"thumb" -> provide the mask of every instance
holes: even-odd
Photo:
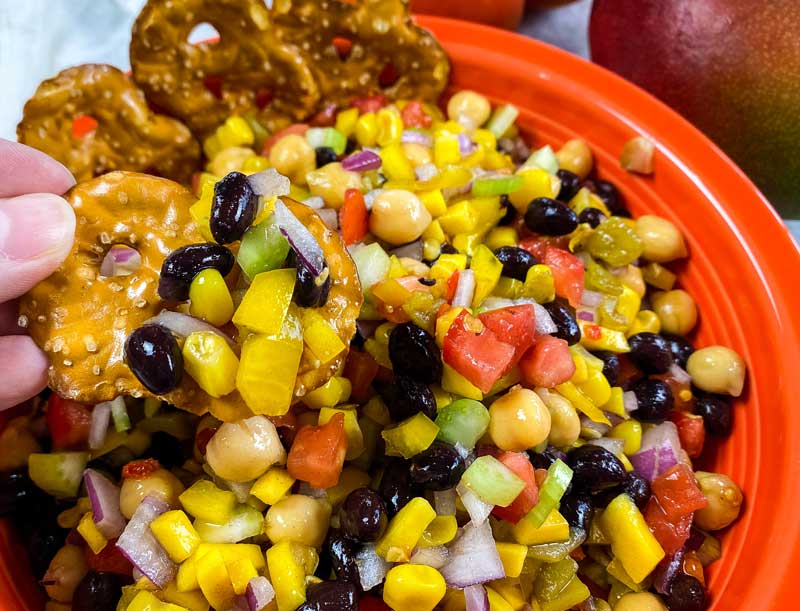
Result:
[[[22,295],[57,269],[69,253],[73,242],[76,222],[73,210],[63,198],[52,194],[32,194],[0,200],[0,303]]]

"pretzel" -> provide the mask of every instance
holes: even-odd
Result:
[[[124,362],[124,343],[129,334],[166,308],[157,291],[159,273],[165,256],[179,247],[202,241],[188,210],[196,200],[186,188],[165,179],[128,172],[116,172],[76,185],[66,196],[78,218],[74,248],[60,268],[23,297],[19,308],[32,338],[50,358],[49,384],[58,394],[81,402],[98,403],[122,395],[152,397]],[[355,268],[336,232],[330,231],[310,208],[284,197],[285,203],[320,242],[326,257],[332,280],[328,302],[318,311],[347,344],[355,332],[355,322],[361,307],[362,295]],[[218,399],[204,393],[189,375],[184,374],[178,389],[157,397],[198,415],[209,412],[223,421],[233,421],[252,415],[237,391]],[[302,356],[295,389],[295,399],[323,384],[340,369],[347,352],[321,365],[306,347]],[[103,277],[99,275],[100,264],[111,246],[122,244],[136,249],[142,258],[139,270],[128,276]]]
[[[152,112],[148,107],[144,95],[127,76],[117,69],[109,65],[88,64],[67,69],[40,84],[32,98],[26,104],[17,131],[19,141],[39,149],[62,162],[80,182],[112,170],[147,171],[188,183],[192,172],[199,166],[200,148],[187,127],[178,121]],[[97,129],[82,135],[74,134],[74,120],[81,117],[96,121]]]
[[[318,89],[311,72],[294,48],[278,40],[271,32],[269,14],[263,0],[149,0],[138,17],[133,28],[130,54],[133,76],[150,101],[186,122],[195,133],[206,135],[231,115],[253,115],[272,131],[307,116],[319,100]],[[220,33],[220,41],[191,44],[187,39],[195,26],[208,22]],[[219,92],[212,92],[208,81],[219,80]],[[264,107],[261,100],[269,94],[272,101]]]
[[[308,55],[323,100],[345,106],[353,99],[369,94],[382,93],[392,99],[419,99],[435,102],[447,84],[450,70],[448,58],[440,45],[427,31],[414,25],[410,16],[408,0],[359,0],[355,2],[340,0],[275,0],[272,15],[277,35],[284,41],[294,44]],[[397,75],[395,82],[382,87],[382,74],[390,66]],[[343,41],[352,44],[346,58],[342,58],[334,41]]]

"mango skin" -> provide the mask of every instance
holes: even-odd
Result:
[[[590,40],[592,59],[647,90],[682,114],[714,140],[750,177],[785,218],[800,218],[800,93],[800,41],[795,26],[800,22],[800,2],[794,0],[594,0],[590,25]]]

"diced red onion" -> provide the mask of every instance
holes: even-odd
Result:
[[[628,413],[632,412],[638,409],[638,400],[635,393],[632,391],[624,391],[623,394],[623,404],[624,410]]]
[[[338,230],[339,226],[338,212],[336,210],[328,208],[324,208],[316,211],[317,213],[323,221],[328,228],[334,231]]]
[[[256,195],[269,198],[287,195],[290,193],[290,182],[289,178],[279,173],[273,168],[268,168],[247,177],[249,183]]]
[[[434,491],[434,504],[437,515],[442,516],[454,516],[456,513],[456,488],[453,488],[442,491]]]
[[[274,599],[275,595],[274,588],[268,579],[263,576],[258,576],[250,579],[247,586],[246,593],[246,600],[250,611],[261,611]]]
[[[401,136],[401,142],[403,143],[418,144],[429,147],[433,147],[433,139],[429,134],[414,130],[404,130]]]
[[[108,539],[116,538],[125,530],[126,521],[120,510],[120,488],[101,473],[92,469],[85,469],[84,474],[84,480],[91,505],[94,521],[99,531]]]
[[[589,322],[595,322],[595,315],[593,309],[583,308],[579,307],[576,311],[576,317],[577,319]]]
[[[415,169],[415,175],[416,179],[420,182],[426,182],[434,178],[439,175],[439,170],[435,164],[431,163],[427,163],[419,165]]]
[[[419,547],[414,550],[409,560],[410,564],[426,565],[438,570],[447,563],[449,555],[448,549],[443,545],[438,546],[424,547]]]
[[[132,567],[131,575],[134,582],[138,582],[141,578],[145,577],[144,573],[143,573],[134,566],[135,567]]]
[[[489,611],[490,607],[489,603],[488,594],[483,585],[477,584],[466,587],[464,590],[464,594],[466,605],[465,611]]]
[[[653,587],[660,594],[665,595],[669,593],[674,579],[683,570],[684,550],[680,549],[672,555],[665,558],[659,563],[654,571],[653,577]]]
[[[485,521],[479,526],[471,522],[461,529],[455,540],[448,546],[449,554],[449,562],[441,568],[441,573],[449,586],[457,588],[464,588],[471,585],[482,583],[505,577],[504,569],[497,550],[489,521]]]
[[[154,536],[149,527],[152,521],[160,515],[169,510],[169,505],[156,495],[149,495],[141,503],[117,541],[116,546],[125,557],[157,586],[161,589],[174,578],[177,570],[176,565],[172,562],[167,553]]]
[[[584,289],[581,299],[581,304],[591,308],[595,308],[600,305],[604,297],[602,293],[594,291],[588,289]]]
[[[533,304],[535,312],[535,331],[537,335],[542,335],[556,333],[559,329],[552,319],[548,311],[542,306],[534,301]]]
[[[643,434],[641,448],[639,452],[630,456],[630,460],[636,472],[651,481],[668,469],[680,462],[682,450],[676,425],[668,421],[649,429]]]
[[[344,170],[358,172],[362,172],[379,169],[382,164],[380,156],[369,150],[362,150],[352,154],[344,159],[341,163]]]
[[[148,320],[143,324],[158,324],[164,326],[177,335],[184,338],[195,332],[211,332],[223,337],[231,347],[235,347],[235,342],[227,335],[212,325],[199,319],[182,313],[166,310],[162,310],[159,314]]]
[[[673,363],[668,370],[668,374],[679,384],[691,384],[691,376],[681,367],[677,364]]]
[[[275,204],[274,212],[276,222],[281,232],[287,239],[297,255],[305,264],[315,277],[319,276],[323,272],[325,265],[324,254],[320,245],[305,225],[301,222],[297,218],[279,198]]]
[[[91,415],[90,427],[88,441],[90,449],[98,449],[102,447],[109,427],[111,414],[111,400],[97,404],[94,408]]]
[[[130,275],[138,271],[141,266],[142,261],[140,253],[135,249],[125,245],[113,245],[109,250],[102,262],[100,268],[100,276],[105,277],[117,277]]]
[[[325,204],[324,199],[320,196],[312,196],[301,202],[305,205],[315,210],[319,210],[324,208]]]
[[[451,304],[454,307],[471,307],[476,285],[474,272],[471,268],[459,271],[457,284]]]
[[[388,254],[393,255],[399,258],[409,258],[421,261],[423,253],[423,245],[421,240],[417,240],[415,241],[398,247],[389,251]]]
[[[376,544],[365,544],[357,554],[355,561],[358,568],[359,577],[362,588],[366,591],[383,582],[386,575],[392,565],[375,552]]]
[[[469,515],[471,520],[476,526],[480,526],[486,521],[494,506],[483,501],[462,483],[459,483],[456,489],[457,493],[465,507]]]
[[[462,132],[457,135],[459,146],[459,150],[463,158],[473,153],[477,149],[477,145],[471,140],[468,134]]]
[[[616,438],[602,437],[601,438],[588,440],[587,444],[595,445],[604,448],[616,456],[618,456],[623,453],[624,440]]]
[[[384,189],[373,189],[365,194],[364,198],[365,205],[369,211],[371,209],[377,196],[383,193]]]
[[[376,330],[383,322],[382,320],[363,320],[359,319],[356,323],[357,328],[360,336],[365,340],[373,337]]]

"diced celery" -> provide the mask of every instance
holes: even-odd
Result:
[[[453,444],[459,443],[466,449],[471,450],[486,431],[490,422],[489,412],[481,402],[470,399],[458,399],[439,410],[435,422],[440,429],[438,438]]]
[[[506,104],[495,109],[486,127],[497,138],[502,137],[514,123],[519,113],[518,109],[514,105]]]
[[[128,414],[126,405],[123,397],[118,397],[112,401],[111,410],[111,414],[115,429],[118,432],[125,432],[131,428],[131,422]]]
[[[336,154],[340,155],[344,153],[347,145],[347,139],[345,135],[337,129],[333,127],[326,127],[322,128],[311,128],[306,131],[306,139],[312,148],[327,147],[333,149]]]
[[[474,197],[486,197],[511,193],[521,188],[523,181],[523,177],[516,175],[499,175],[497,176],[479,177],[474,180],[472,185],[471,192]]]
[[[30,454],[28,461],[29,475],[32,481],[40,488],[52,496],[59,497],[73,497],[77,496],[83,473],[90,456],[88,452],[65,452],[63,453],[39,454],[38,453]]]
[[[352,257],[357,269],[361,285],[366,294],[374,284],[383,280],[387,277],[391,264],[389,256],[377,242],[358,249],[352,253]]]
[[[244,272],[248,279],[252,280],[259,273],[276,269],[281,267],[286,259],[290,249],[289,243],[280,231],[272,214],[267,219],[247,230],[242,238],[237,257],[237,262]]]
[[[537,504],[525,517],[535,527],[539,527],[544,523],[551,511],[557,507],[571,481],[573,473],[571,468],[566,465],[562,460],[556,459],[549,468],[547,475],[543,484],[539,490],[539,499]]]
[[[386,443],[386,456],[401,456],[407,459],[427,449],[436,438],[439,430],[437,425],[421,412],[400,423],[396,426],[382,431],[381,435]]]
[[[524,163],[521,167],[537,167],[543,169],[553,175],[557,173],[559,166],[557,159],[553,150],[550,145],[546,145],[532,152],[528,159]]]
[[[483,501],[501,507],[506,507],[511,504],[525,487],[525,482],[493,456],[486,455],[478,458],[467,468],[462,477],[462,482]]]
[[[194,523],[195,529],[205,543],[237,543],[245,539],[261,534],[264,519],[262,514],[253,507],[244,504],[236,507],[230,519],[224,523],[218,524],[198,519]]]

